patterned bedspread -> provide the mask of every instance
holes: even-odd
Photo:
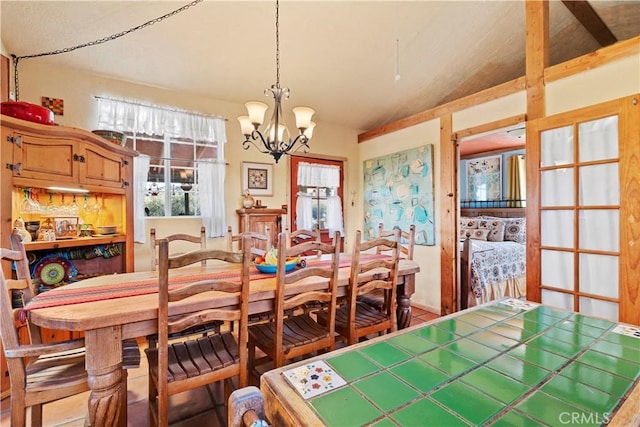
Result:
[[[477,297],[481,297],[485,289],[491,285],[506,280],[524,276],[526,273],[526,245],[509,241],[499,242],[494,242],[475,240],[471,240],[472,244],[471,269],[471,289]]]

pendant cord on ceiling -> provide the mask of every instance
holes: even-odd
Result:
[[[71,47],[35,54],[19,56],[11,53],[14,71],[15,101],[19,101],[19,87],[18,68],[19,60],[67,53],[78,49],[97,45],[105,43],[160,22],[186,10],[202,2],[204,0],[193,0],[193,1],[171,12],[124,31],[99,39]]]

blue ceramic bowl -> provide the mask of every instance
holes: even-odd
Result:
[[[265,273],[275,274],[277,270],[277,265],[269,264],[255,264],[256,267],[260,272]],[[285,264],[285,271],[288,272],[292,270],[296,267],[296,261],[290,261]]]

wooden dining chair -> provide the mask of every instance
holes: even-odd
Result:
[[[415,241],[415,225],[412,223],[407,231],[401,229],[400,252],[401,257],[409,260],[413,260]],[[358,297],[358,300],[371,305],[381,311],[384,311],[384,304],[385,300],[384,291],[380,290],[375,292],[362,295]],[[392,237],[396,229],[386,230],[382,229],[384,224],[380,223],[378,229],[378,237]],[[392,252],[392,248],[384,247],[378,247],[375,253],[382,254],[389,254]]]
[[[287,241],[287,247],[289,247],[313,240],[320,242],[321,240],[321,233],[319,227],[316,225],[313,230],[302,229],[298,229],[288,234]],[[321,257],[322,253],[319,249],[316,253],[317,257]],[[335,244],[335,240],[333,243]]]
[[[415,225],[412,223],[407,231],[401,229],[400,242],[400,256],[409,260],[413,260],[415,241]],[[378,231],[378,237],[393,237],[396,229],[386,230],[383,229],[383,224],[379,222]],[[377,247],[376,252],[377,254],[391,253],[394,248]]]
[[[206,249],[206,229],[203,225],[200,229],[200,233],[198,236],[181,233],[169,235],[164,237],[166,239],[170,242],[178,241],[179,242],[187,242],[197,244],[199,244],[199,249]],[[157,254],[159,243],[159,237],[157,237],[155,228],[150,228],[150,250],[151,270],[155,271],[158,265],[158,254]],[[202,266],[206,265],[206,261],[203,261]]]
[[[265,234],[261,234],[256,232],[249,232],[233,235],[231,226],[228,226],[227,231],[227,251],[235,251],[242,250],[241,243],[243,234],[249,235],[251,239],[251,253],[253,257],[259,256],[264,257],[268,249],[272,247],[270,226],[265,226]]]
[[[274,318],[273,322],[251,325],[249,329],[249,355],[250,371],[254,372],[257,365],[273,360],[273,368],[281,367],[286,360],[321,350],[332,351],[335,347],[334,316],[335,311],[339,265],[339,246],[313,240],[287,248],[287,232],[279,234],[278,247],[278,262],[275,281]],[[285,267],[287,257],[297,257],[308,251],[320,251],[331,256],[329,266],[315,266],[311,265],[286,272]],[[324,326],[317,323],[311,315],[303,309],[295,310],[314,300],[328,304],[328,321]],[[256,347],[263,351],[267,356],[256,359]]]
[[[239,387],[244,387],[248,384],[247,354],[249,295],[249,279],[251,258],[249,236],[243,236],[243,252],[232,252],[210,249],[204,249],[169,258],[168,250],[169,242],[166,238],[159,241],[159,282],[158,347],[146,349],[149,367],[149,401],[150,421],[157,426],[168,426],[169,396],[216,382],[225,380],[225,402],[234,388],[230,381],[237,376]],[[211,259],[235,264],[240,271],[239,280],[218,279],[213,276],[198,280],[175,289],[169,289],[169,270]],[[238,326],[235,331],[226,330],[200,337],[181,335],[171,341],[169,337],[196,325],[213,321],[236,322]],[[212,302],[219,304],[220,298],[207,298],[210,292],[227,295],[224,307],[215,306]]]
[[[398,278],[399,248],[400,229],[395,229],[392,239],[379,237],[368,241],[361,241],[361,231],[357,231],[353,245],[347,303],[339,307],[335,314],[335,329],[338,334],[345,339],[349,345],[356,343],[361,338],[373,333],[393,332],[397,329],[396,320],[396,289]],[[378,291],[382,291],[384,298],[382,311],[362,301],[358,298]],[[380,247],[385,247],[392,250],[389,258],[379,258],[366,261],[362,259],[362,254]],[[331,313],[326,310],[317,312],[318,323],[329,324]]]
[[[19,310],[12,307],[11,292],[15,291],[21,293],[26,303],[33,294],[28,271],[28,261],[19,236],[13,234],[10,239],[18,238],[13,242],[23,250],[12,250],[0,247],[0,258],[15,262],[17,279],[7,279],[0,268],[1,337],[11,384],[11,427],[23,427],[26,423],[27,408],[31,408],[31,425],[42,426],[42,405],[89,390],[85,366],[84,339],[45,344],[41,344],[39,329],[28,323],[31,344],[20,343],[18,329],[21,322],[18,317]]]
[[[42,348],[41,358],[27,362],[18,356],[19,361],[7,361],[11,383],[12,409],[12,420],[15,413],[24,416],[27,407],[31,406],[32,425],[37,426],[42,424],[42,404],[63,398],[87,390],[88,386],[77,392],[64,393],[65,387],[60,387],[61,396],[36,403],[39,399],[32,396],[39,393],[38,377],[42,376],[42,383],[51,389],[41,396],[56,396],[55,366],[60,365],[62,370],[69,373],[67,380],[72,383],[71,389],[75,389],[79,382],[80,375],[75,372],[75,368],[70,362],[79,364],[84,371],[84,339],[69,340],[53,344],[42,344],[42,331],[39,327],[29,322],[27,317],[23,322],[9,323],[4,313],[18,313],[19,308],[12,308],[12,295],[17,294],[22,308],[36,295],[36,289],[31,279],[28,260],[25,248],[19,235],[13,233],[10,237],[12,249],[0,249],[0,258],[12,261],[17,279],[5,279],[6,287],[1,290],[3,297],[7,296],[9,303],[9,309],[2,302],[2,324],[8,328],[12,323],[14,327],[6,332],[2,328],[3,345],[6,353],[7,348],[13,348],[13,344],[4,344],[5,335],[12,343],[22,346],[20,351],[32,352],[34,357],[38,356],[38,348]],[[136,338],[122,340],[122,361],[121,382],[123,389],[127,390],[127,369],[136,368],[140,366],[140,351]],[[127,396],[125,391],[122,396],[120,420],[127,421]],[[27,327],[29,345],[23,347],[20,343],[20,334],[17,330],[22,327]],[[30,398],[26,400],[27,390],[21,393],[14,390],[14,376],[16,388],[20,389],[20,384],[30,384],[29,394]],[[56,361],[49,369],[42,369],[42,364]],[[27,375],[32,375],[25,383],[25,366]],[[25,425],[18,420],[11,425]],[[63,355],[48,353],[66,351]],[[15,410],[13,396],[17,399]],[[21,403],[23,399],[27,402],[26,406]],[[72,351],[67,351],[68,346]]]

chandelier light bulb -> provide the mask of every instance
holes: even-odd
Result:
[[[264,117],[265,113],[269,106],[265,103],[252,101],[253,102],[247,102],[245,105],[247,109],[250,122],[253,123],[256,128],[261,125],[264,121]]]
[[[311,121],[308,127],[304,130],[303,135],[309,140],[312,138],[314,127],[315,129],[316,123],[312,121]]]
[[[240,116],[239,115],[238,120],[240,122],[241,130],[242,134],[246,136],[252,135],[251,134],[255,128],[248,116]]]
[[[297,107],[292,110],[295,116],[296,120],[296,127],[302,131],[300,132],[304,132],[304,130],[310,126],[312,116],[316,112],[312,108],[306,107]]]

